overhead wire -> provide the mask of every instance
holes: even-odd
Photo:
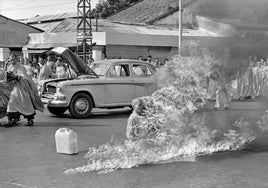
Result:
[[[18,8],[6,9],[2,9],[2,11],[6,11],[6,10],[10,11],[14,11],[28,9],[33,9],[46,7],[57,6],[70,4],[74,4],[74,2],[72,3],[60,3],[56,4],[44,5],[36,6],[28,7]]]
[[[22,3],[23,4],[19,4],[15,6],[8,7],[4,9],[1,10],[7,10],[12,9],[16,7],[20,7],[25,5],[27,2],[27,4],[32,2],[36,0],[30,0],[30,1]],[[2,3],[2,0],[1,1]]]

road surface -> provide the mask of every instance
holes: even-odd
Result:
[[[31,188],[35,187],[40,188],[84,188],[88,187],[95,188],[105,188],[110,187],[119,188],[124,187],[129,188],[138,188],[147,187],[155,188],[166,187],[171,188],[222,187],[268,187],[268,138],[266,133],[259,135],[257,139],[247,147],[241,151],[229,152],[224,152],[198,157],[195,162],[182,162],[152,165],[144,165],[130,169],[125,169],[105,174],[98,174],[94,172],[71,175],[67,175],[63,173],[65,169],[74,168],[86,164],[84,156],[90,146],[95,145],[100,145],[110,141],[112,135],[116,140],[125,139],[125,130],[127,119],[130,113],[130,109],[126,108],[112,111],[97,111],[91,118],[84,120],[72,119],[68,114],[63,118],[59,118],[52,115],[47,112],[37,114],[35,122],[36,126],[31,128],[23,126],[24,120],[17,127],[7,128],[0,127],[0,188],[18,187]],[[229,129],[236,118],[240,116],[245,116],[254,124],[263,115],[265,110],[268,109],[268,103],[266,99],[250,102],[233,102],[229,111],[214,111],[210,109],[205,109],[202,113],[206,114],[208,123],[212,126],[222,129]],[[78,141],[79,153],[76,155],[65,155],[56,153],[54,135],[56,130],[62,127],[67,127],[75,131],[78,135]],[[1,123],[5,119],[0,119]]]

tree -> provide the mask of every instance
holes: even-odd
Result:
[[[102,18],[105,18],[119,11],[136,3],[141,0],[107,0],[105,1],[100,1],[96,6],[96,8],[92,10],[92,17],[95,17],[97,15]]]

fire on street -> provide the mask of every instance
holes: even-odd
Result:
[[[114,172],[105,174],[98,174],[93,172],[70,175],[64,174],[65,170],[84,165],[88,162],[84,158],[84,156],[90,146],[103,144],[110,141],[112,136],[115,140],[120,140],[125,139],[125,131],[127,119],[131,110],[129,108],[109,111],[96,111],[94,115],[88,119],[84,120],[71,119],[68,114],[63,118],[54,117],[46,111],[43,114],[39,113],[36,117],[36,126],[31,128],[20,125],[10,128],[1,128],[0,139],[0,150],[3,151],[0,156],[0,187],[15,187],[21,185],[28,187],[120,187],[235,187],[267,187],[268,183],[267,178],[267,166],[265,165],[268,161],[267,147],[268,143],[267,134],[260,135],[257,139],[241,151],[227,152],[222,152],[199,157],[193,162],[179,162],[175,163],[143,165],[130,169],[118,170]],[[207,122],[212,126],[223,129],[229,129],[232,123],[241,115],[246,115],[249,121],[253,123],[257,121],[264,113],[268,106],[266,100],[260,99],[253,102],[233,102],[229,111],[214,111],[210,109],[204,110],[207,118]],[[67,155],[57,154],[55,148],[55,140],[54,135],[56,130],[62,127],[67,127],[75,131],[78,135],[78,143],[79,155]]]

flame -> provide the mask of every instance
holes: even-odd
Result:
[[[205,115],[201,113],[193,113],[200,107],[205,104],[207,93],[204,87],[204,80],[206,76],[213,64],[214,59],[207,56],[202,56],[202,58],[192,57],[188,58],[180,57],[172,63],[163,68],[158,74],[159,84],[160,88],[152,96],[142,97],[145,105],[144,115],[146,120],[141,125],[144,129],[153,127],[155,131],[151,131],[146,137],[134,141],[130,140],[114,141],[95,147],[90,147],[88,152],[85,157],[89,162],[85,165],[77,168],[66,170],[65,173],[70,174],[81,172],[90,172],[95,171],[99,173],[105,173],[120,169],[124,169],[136,167],[143,164],[154,164],[184,161],[195,161],[196,157],[222,151],[233,151],[241,149],[256,138],[259,132],[267,131],[268,113],[256,124],[259,126],[253,126],[243,118],[240,118],[235,121],[232,128],[226,132],[210,128],[205,121]],[[196,66],[196,62],[202,62],[201,68]]]
[[[180,126],[176,129],[162,129],[154,133],[147,138],[134,141],[129,140],[119,141],[114,141],[95,147],[91,147],[86,155],[86,159],[88,160],[88,164],[74,169],[70,169],[64,172],[70,174],[81,172],[90,172],[95,171],[99,173],[104,173],[111,172],[118,169],[124,169],[136,167],[143,164],[155,164],[184,161],[195,161],[196,157],[222,151],[235,151],[241,149],[256,138],[258,131],[262,131],[264,126],[266,131],[268,129],[267,125],[266,128],[264,121],[260,122],[261,126],[256,130],[252,129],[250,124],[244,118],[239,118],[233,125],[234,129],[228,130],[228,133],[222,133],[216,130],[209,129],[203,122],[199,123],[201,118],[194,118],[187,122],[188,123],[186,127]],[[263,117],[267,120],[268,116],[267,114]]]

